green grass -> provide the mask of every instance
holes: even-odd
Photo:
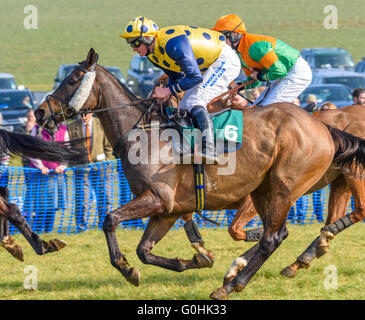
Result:
[[[252,244],[232,241],[225,229],[202,229],[201,232],[207,247],[215,253],[215,263],[212,269],[189,270],[179,273],[140,263],[135,251],[142,235],[142,231],[117,231],[120,249],[126,254],[131,265],[137,267],[141,273],[141,282],[138,288],[132,286],[110,265],[106,243],[103,233],[99,231],[90,231],[77,235],[44,234],[46,240],[56,237],[67,241],[68,246],[61,251],[43,256],[37,256],[21,236],[15,236],[24,247],[25,259],[23,263],[15,260],[3,248],[0,252],[1,259],[0,272],[0,299],[139,299],[143,300],[156,299],[186,299],[190,300],[209,299],[209,294],[221,285],[223,276],[234,259],[253,245]],[[345,231],[332,242],[329,253],[314,262],[309,270],[303,270],[293,279],[284,278],[278,274],[283,267],[293,262],[306,246],[317,236],[321,225],[317,224],[301,226],[289,225],[289,236],[252,279],[243,292],[230,294],[231,299],[359,299],[365,299],[364,261],[365,255],[363,248],[365,241],[364,224],[360,223]],[[170,257],[191,258],[194,252],[190,246],[183,230],[171,230],[168,234],[153,250],[154,254]],[[38,289],[34,291],[24,291],[23,282],[25,277],[24,268],[27,264],[38,267]],[[325,275],[324,270],[328,265],[335,265],[338,273],[338,288],[330,290],[324,288]]]
[[[248,32],[275,36],[299,49],[306,47],[341,47],[351,51],[356,62],[364,55],[363,46],[359,45],[365,37],[365,17],[362,0],[347,1],[343,0],[334,0],[329,3],[337,7],[339,19],[337,30],[328,30],[323,27],[325,15],[323,11],[328,2],[315,0],[297,1],[262,0],[258,2],[235,0],[230,1],[210,0],[187,0],[183,1],[151,0],[138,1],[112,0],[105,2],[97,0],[61,0],[57,1],[35,0],[30,3],[38,8],[38,30],[26,30],[23,25],[24,17],[24,7],[30,4],[28,0],[18,0],[14,1],[0,1],[0,34],[1,48],[0,71],[14,73],[18,84],[23,84],[34,90],[51,90],[57,67],[62,63],[74,63],[85,59],[88,51],[92,46],[100,55],[99,63],[103,65],[118,65],[126,72],[133,52],[117,35],[131,19],[138,15],[144,15],[155,21],[160,27],[178,24],[194,25],[211,28],[221,15],[229,13],[236,13],[244,19]]]

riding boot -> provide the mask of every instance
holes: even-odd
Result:
[[[196,125],[200,130],[202,134],[201,144],[202,145],[198,144],[198,155],[202,160],[203,163],[212,164],[216,164],[218,163],[215,145],[214,140],[214,134],[213,123],[206,108],[202,106],[195,106],[189,111]]]

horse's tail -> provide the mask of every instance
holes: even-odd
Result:
[[[335,128],[328,125],[327,126],[335,144],[335,153],[333,161],[339,165],[343,169],[350,172],[354,176],[360,175],[362,179],[365,175],[365,140],[359,137],[353,135],[349,133]]]
[[[71,166],[87,163],[88,155],[82,139],[75,140],[67,142],[57,142],[45,141],[39,138],[24,134],[10,132],[2,129],[0,129],[0,155],[12,153],[13,154],[22,156],[65,164]]]

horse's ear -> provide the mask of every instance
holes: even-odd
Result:
[[[88,68],[92,66],[97,63],[98,57],[98,55],[92,47],[89,51],[86,61],[86,68]]]

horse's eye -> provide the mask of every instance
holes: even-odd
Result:
[[[77,81],[73,78],[69,78],[68,83],[71,85],[73,85],[77,83]]]

